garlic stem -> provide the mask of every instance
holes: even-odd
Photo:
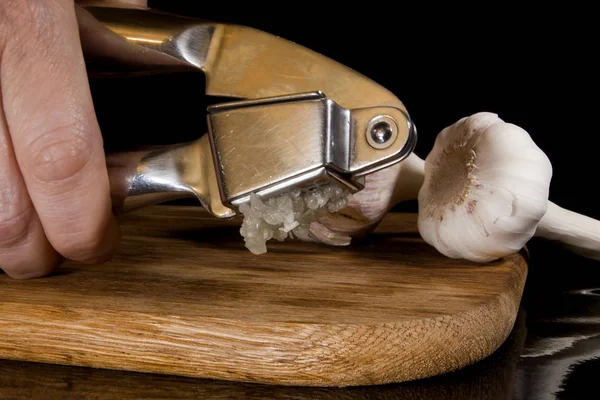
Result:
[[[579,255],[596,260],[600,260],[600,221],[589,217],[563,208],[549,201],[547,211],[541,220],[534,236],[560,243],[566,248]]]

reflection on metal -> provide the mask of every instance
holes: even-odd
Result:
[[[127,38],[131,41],[135,42],[139,42],[156,44],[160,44],[162,42],[159,40],[150,39],[146,38],[131,37]]]

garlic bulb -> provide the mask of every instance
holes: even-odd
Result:
[[[430,153],[425,160],[425,178],[418,196],[419,205],[418,228],[423,239],[447,257],[465,259],[477,262],[488,262],[519,251],[533,236],[541,219],[546,214],[552,170],[551,163],[545,154],[533,141],[527,132],[518,126],[504,122],[495,113],[480,112],[460,120],[440,132]]]

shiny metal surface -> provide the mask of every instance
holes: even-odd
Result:
[[[209,135],[213,149],[218,180],[224,204],[237,206],[247,201],[253,192],[261,196],[275,195],[292,187],[308,187],[322,185],[334,180],[354,191],[363,187],[356,177],[377,169],[380,164],[396,162],[407,156],[412,149],[407,143],[411,144],[415,134],[410,122],[402,110],[390,107],[375,107],[353,110],[342,108],[319,91],[305,94],[273,97],[257,100],[233,102],[215,106],[209,108]],[[363,137],[370,137],[371,121],[380,119],[381,113],[386,113],[386,121],[395,126],[394,141],[387,147],[375,149],[368,147]]]
[[[112,186],[119,189],[116,208],[123,211],[184,197],[195,196],[218,217],[231,216],[230,201],[241,199],[251,189],[264,189],[263,194],[271,194],[290,186],[333,179],[346,184],[356,190],[360,188],[359,180],[341,176],[348,173],[356,178],[379,170],[401,161],[412,152],[416,143],[416,131],[402,102],[389,91],[368,78],[345,66],[311,50],[279,37],[249,27],[202,21],[141,9],[88,5],[77,9],[82,44],[90,75],[141,74],[195,69],[203,71],[206,76],[205,94],[250,100],[322,91],[330,101],[321,114],[309,118],[310,112],[297,104],[293,107],[279,106],[262,119],[262,123],[242,129],[243,121],[231,122],[220,118],[220,107],[214,107],[211,123],[219,139],[212,147],[220,175],[214,176],[214,168],[199,169],[208,161],[194,162],[191,147],[166,148],[139,160],[139,164],[128,169],[130,175],[125,174],[123,168],[115,170],[109,165]],[[389,146],[371,146],[369,142],[373,119],[383,117],[394,121],[395,132]],[[134,160],[138,153],[110,155],[113,160]],[[252,133],[244,144],[234,139],[243,131]],[[306,131],[323,133],[320,137],[302,136]],[[214,186],[215,181],[225,186],[218,191],[205,189]],[[230,138],[221,134],[229,129],[235,132]],[[222,204],[217,204],[216,192],[222,195]],[[209,159],[209,154],[202,150],[203,160]],[[318,167],[325,159],[328,167]],[[286,130],[286,136],[273,135]],[[299,145],[295,156],[291,149]]]
[[[150,150],[135,152],[114,153],[107,155],[107,165],[110,177],[111,189],[114,210],[117,214],[134,210],[149,205],[171,200],[195,197],[205,209],[215,216],[221,218],[228,218],[234,216],[235,212],[222,204],[219,194],[219,188],[216,176],[208,135],[200,139],[190,143]]]

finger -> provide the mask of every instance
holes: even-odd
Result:
[[[29,197],[15,158],[7,127],[2,105],[2,99],[0,95],[0,267],[5,273],[14,278],[23,279],[42,277],[52,272],[60,264],[61,259],[47,240],[41,224]]]
[[[23,0],[15,3],[12,33],[4,50],[0,80],[4,97],[12,100],[5,103],[6,118],[18,162],[31,199],[50,242],[56,250],[66,258],[79,261],[100,261],[108,257],[115,248],[118,237],[118,228],[111,212],[110,189],[101,134],[95,114],[80,45],[73,1],[61,0],[45,1]]]

